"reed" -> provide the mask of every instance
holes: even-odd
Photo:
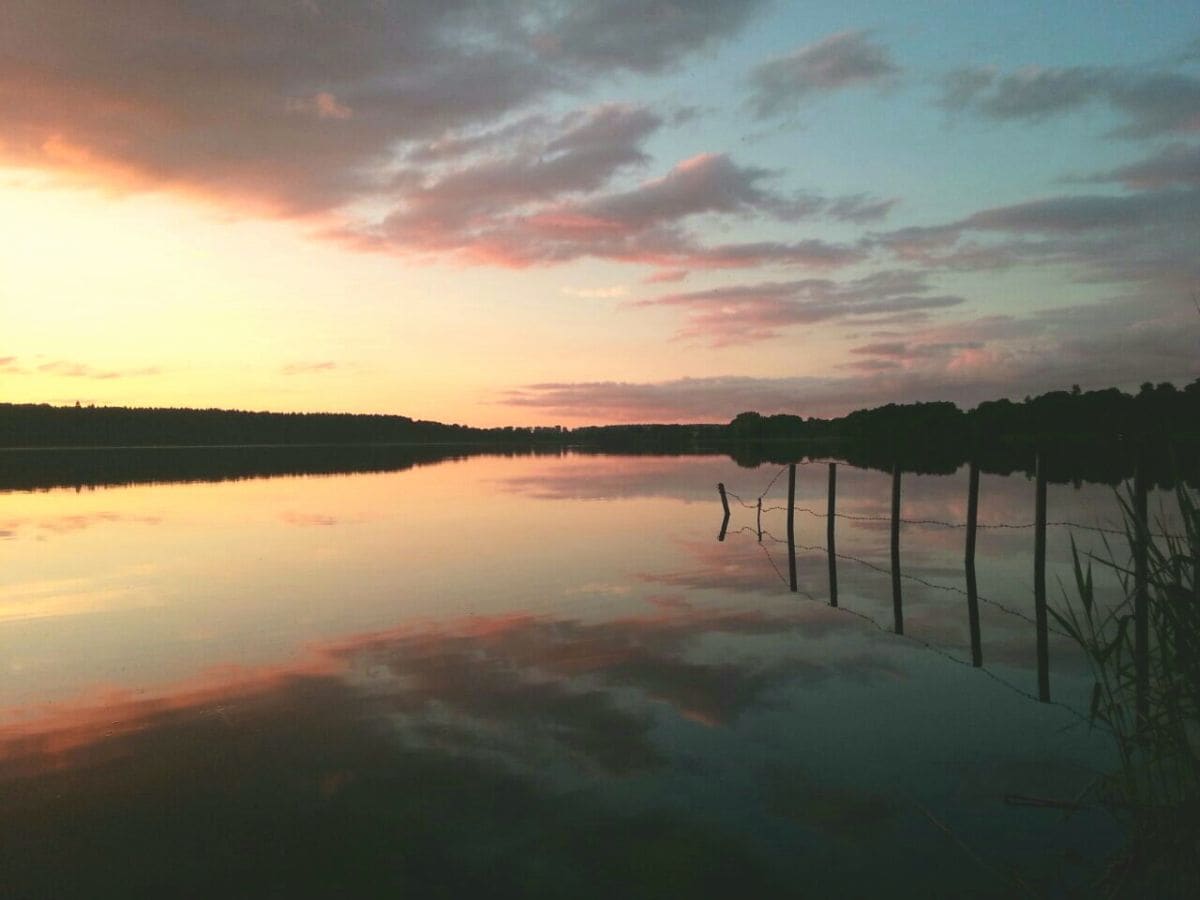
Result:
[[[1152,538],[1134,491],[1118,495],[1125,524],[1123,537],[1104,544],[1104,555],[1081,553],[1072,539],[1074,595],[1067,593],[1064,611],[1050,613],[1086,653],[1096,679],[1089,710],[1092,722],[1112,733],[1121,767],[1097,782],[1097,796],[1128,828],[1129,840],[1095,887],[1100,895],[1112,897],[1200,897],[1200,505],[1197,493],[1181,485],[1174,492],[1183,532]],[[1123,590],[1117,602],[1098,603],[1092,564],[1115,573]],[[1147,625],[1141,647],[1136,637],[1139,604]],[[1160,522],[1156,532],[1169,531]]]

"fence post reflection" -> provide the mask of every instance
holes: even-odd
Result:
[[[1046,491],[1047,483],[1046,458],[1044,452],[1038,452],[1036,459],[1034,580],[1035,604],[1035,620],[1037,648],[1038,690],[1039,699],[1044,702],[1050,701],[1048,650],[1048,617],[1045,576],[1046,536]]]
[[[794,522],[795,510],[796,464],[789,464],[788,474],[787,529],[787,540],[789,563],[789,587],[792,592],[796,592],[798,588]]]
[[[982,667],[982,655],[979,610],[975,561],[976,551],[979,480],[979,471],[978,464],[972,460],[969,465],[969,476],[966,533],[965,560],[970,639],[971,643],[972,665],[976,667]]]
[[[835,534],[836,504],[837,463],[829,462],[828,485],[827,521],[827,549],[829,576],[830,606],[838,607],[838,591]]]
[[[894,611],[894,631],[898,634],[904,634],[901,588],[900,555],[899,549],[901,480],[901,470],[898,462],[893,465],[892,481],[891,513],[891,571]]]

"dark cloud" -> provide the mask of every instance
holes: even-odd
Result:
[[[655,72],[670,66],[684,54],[710,45],[741,28],[764,4],[763,0],[719,0],[701,3],[681,3],[675,0],[590,0],[584,3],[573,3],[554,16],[546,29],[535,32],[533,40],[549,57],[562,57],[582,66],[601,71],[624,69],[642,72]]]
[[[0,35],[0,145],[8,162],[55,167],[107,182],[183,188],[289,213],[329,210],[355,198],[388,191],[397,150],[428,145],[449,129],[486,129],[552,93],[585,89],[595,75],[664,69],[736,32],[755,11],[755,3],[723,2],[695,5],[543,0],[457,0],[434,4],[412,0],[237,4],[216,0],[142,8],[122,0],[50,0],[7,7]]]
[[[1136,162],[1107,171],[1073,179],[1068,181],[1101,183],[1118,182],[1131,189],[1152,190],[1173,187],[1200,187],[1200,144],[1188,144],[1177,142],[1169,145],[1156,154]]]
[[[1120,322],[1120,328],[1162,317],[1178,319],[1181,301],[1190,295],[1200,281],[1200,260],[1194,250],[1200,243],[1200,188],[1149,190],[1119,195],[1065,195],[984,210],[958,221],[942,225],[903,229],[877,236],[878,243],[903,260],[930,268],[963,271],[986,271],[1021,266],[1058,266],[1078,282],[1113,285],[1128,302],[1124,308],[1136,315]],[[1098,325],[1105,320],[1098,316],[1093,324]]]
[[[894,206],[899,202],[897,198],[881,199],[862,194],[838,198],[829,203],[827,211],[832,218],[859,224],[878,220],[886,217]]]
[[[889,270],[847,282],[837,282],[827,279],[809,279],[741,285],[665,295],[654,299],[637,302],[636,306],[669,306],[684,308],[688,314],[687,324],[679,331],[679,337],[709,340],[715,346],[750,342],[776,337],[784,327],[883,314],[903,314],[958,305],[964,301],[961,297],[931,294],[931,286],[919,274],[901,270]]]
[[[787,196],[762,184],[774,174],[759,168],[739,166],[724,154],[703,154],[675,165],[667,174],[625,191],[595,192],[620,170],[645,161],[640,143],[662,124],[660,119],[641,108],[607,104],[585,114],[571,113],[538,139],[528,134],[504,156],[496,151],[428,178],[410,171],[404,202],[376,226],[342,234],[360,247],[453,254],[466,261],[515,266],[562,262],[588,256],[677,268],[745,267],[769,263],[827,268],[861,259],[861,251],[816,240],[703,245],[686,229],[686,220],[699,215],[760,215],[788,221],[823,211],[832,202],[806,195]],[[851,211],[871,202],[847,197]]]
[[[1031,67],[1006,75],[984,68],[960,69],[943,76],[941,106],[953,112],[967,112],[997,120],[1039,121],[1081,108],[1090,103],[1103,103],[1126,117],[1126,124],[1114,131],[1112,135],[1133,138],[1145,138],[1168,133],[1187,133],[1200,129],[1200,79],[1190,75],[1170,72],[1153,72],[1113,67]]]
[[[771,174],[765,169],[738,166],[725,154],[703,154],[679,163],[667,175],[644,184],[633,190],[597,198],[577,208],[575,214],[598,223],[599,227],[637,228],[680,219],[700,213],[715,212],[719,213],[764,212],[790,219],[810,214],[812,207],[803,201],[791,202],[763,189],[759,183]]]
[[[981,211],[951,226],[962,230],[1001,231],[1024,233],[1073,233],[1104,230],[1140,230],[1154,226],[1197,226],[1200,222],[1200,190],[1183,191],[1165,190],[1118,196],[1087,195],[1081,196],[1060,196]]]
[[[799,48],[788,55],[769,60],[755,68],[750,75],[751,89],[750,106],[760,119],[791,112],[810,94],[884,82],[899,72],[887,48],[871,39],[871,31],[859,30],[834,34],[816,43]]]

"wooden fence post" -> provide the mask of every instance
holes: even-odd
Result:
[[[898,462],[893,465],[891,504],[892,515],[891,520],[891,571],[894,611],[894,631],[898,634],[904,634],[902,604],[899,542],[900,522],[901,473],[900,466]]]

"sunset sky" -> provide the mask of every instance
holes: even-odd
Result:
[[[393,413],[479,425],[728,420],[743,409],[825,416],[890,401],[982,399],[1200,377],[1200,9],[1195,2],[797,2],[741,0],[335,0],[4,0],[0,5],[0,401]]]

